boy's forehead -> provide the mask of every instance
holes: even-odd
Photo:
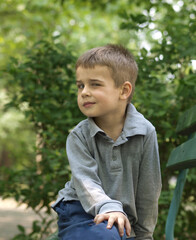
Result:
[[[107,66],[103,66],[97,65],[92,68],[88,68],[80,66],[76,69],[76,76],[78,80],[82,80],[83,78],[87,78],[104,77],[111,77],[110,70]]]

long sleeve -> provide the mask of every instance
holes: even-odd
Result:
[[[91,214],[95,216],[95,215],[99,213],[103,213],[113,211],[118,211],[123,212],[122,203],[118,201],[114,200],[107,196],[102,187],[101,181],[98,175],[98,165],[96,160],[92,156],[89,150],[85,139],[82,135],[78,136],[76,132],[71,132],[67,140],[67,144],[66,146],[68,159],[70,164],[74,186],[76,190],[77,195],[82,205],[86,212]]]
[[[144,136],[144,146],[142,158],[140,165],[139,177],[136,198],[136,208],[137,212],[138,220],[134,228],[137,240],[150,240],[154,238],[152,237],[157,220],[158,212],[158,199],[160,195],[161,187],[161,178],[159,158],[157,139],[155,130],[148,135]]]

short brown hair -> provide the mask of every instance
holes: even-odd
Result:
[[[134,91],[136,79],[137,79],[138,69],[137,63],[135,61],[133,56],[127,49],[120,45],[112,44],[108,44],[105,46],[97,47],[89,50],[83,54],[79,57],[76,63],[76,69],[80,66],[84,68],[93,68],[97,65],[103,66],[107,66],[111,71],[111,75],[115,83],[116,88],[117,87],[121,86],[124,82],[129,81],[132,85],[132,93],[129,99],[129,102],[131,99]]]

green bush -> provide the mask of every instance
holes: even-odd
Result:
[[[19,109],[23,109],[25,115],[33,125],[37,138],[35,145],[36,159],[21,170],[8,169],[4,168],[1,169],[1,184],[0,191],[3,197],[14,197],[17,201],[25,203],[39,214],[43,207],[48,215],[51,212],[50,203],[55,200],[58,192],[70,178],[70,171],[66,155],[65,148],[66,138],[71,128],[79,122],[82,118],[77,106],[74,68],[75,58],[71,50],[60,44],[56,44],[52,41],[39,41],[26,53],[24,62],[19,62],[19,60],[12,58],[6,70],[10,75],[8,87],[12,100],[6,107],[15,107]],[[42,218],[42,223],[33,222],[33,230],[28,239],[42,239],[43,234],[49,233],[49,226],[52,222],[50,218]],[[22,227],[18,227],[22,233],[18,237],[27,236]]]

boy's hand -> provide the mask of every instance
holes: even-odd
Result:
[[[107,227],[109,229],[111,229],[114,223],[116,223],[118,224],[118,228],[120,236],[122,237],[124,234],[124,229],[125,227],[127,236],[130,236],[131,231],[131,227],[128,218],[121,212],[110,212],[103,214],[99,214],[95,216],[94,221],[97,225],[105,220],[109,221],[108,222]]]

